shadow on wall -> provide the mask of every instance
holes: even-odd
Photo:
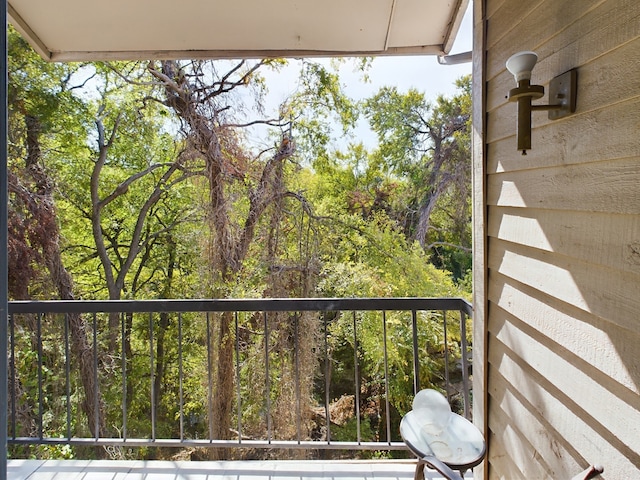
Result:
[[[631,210],[638,209],[638,195],[627,197],[628,204],[595,206],[589,200],[601,190],[615,196],[620,173],[593,175],[593,165],[561,167],[496,174],[492,180],[488,232],[490,237],[489,270],[490,331],[489,350],[491,375],[489,385],[495,420],[507,415],[511,419],[491,427],[506,429],[500,436],[524,444],[523,451],[529,450],[543,469],[554,478],[569,477],[590,463],[602,463],[615,462],[622,472],[636,471],[640,466],[640,303],[639,287],[640,269],[640,217]],[[566,467],[566,455],[575,462],[575,471],[557,471]],[[526,465],[525,461],[512,463],[514,478],[522,475],[515,465]],[[551,190],[556,192],[548,197],[543,193]],[[623,211],[612,213],[605,208]],[[530,435],[533,427],[538,435]]]

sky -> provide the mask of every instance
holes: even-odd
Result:
[[[373,94],[382,86],[396,86],[403,92],[413,87],[426,93],[428,98],[434,98],[439,94],[451,94],[455,92],[454,81],[458,78],[471,72],[471,63],[453,66],[439,65],[436,56],[425,56],[376,57],[369,72],[371,83],[362,82],[360,73],[354,73],[351,65],[345,64],[340,71],[340,76],[346,86],[347,93],[357,99],[364,98]],[[472,50],[472,7],[471,2],[464,17],[452,48],[451,54],[467,52]],[[283,76],[279,78],[282,83],[279,89],[272,90],[275,96],[280,95],[284,98],[295,89],[295,71],[289,76]]]
[[[355,101],[373,96],[382,86],[396,86],[402,93],[412,88],[424,93],[429,100],[435,100],[438,95],[443,94],[447,96],[453,95],[456,90],[454,81],[463,76],[471,73],[472,63],[451,66],[439,64],[436,55],[427,56],[383,56],[375,58],[367,71],[368,81],[364,81],[362,72],[357,70],[354,63],[347,61],[342,64],[339,71],[339,76],[346,94]],[[299,67],[295,61],[291,61],[289,66],[277,72],[270,72],[267,68],[260,71],[265,78],[269,93],[265,99],[266,117],[277,119],[280,105],[288,99],[297,89]],[[472,1],[469,6],[460,27],[450,54],[469,52],[472,48]],[[349,141],[360,141],[370,148],[375,148],[377,143],[375,136],[368,127],[365,120],[361,119],[351,139],[340,138],[336,133],[335,148],[343,149]],[[258,127],[251,130],[248,140],[261,150],[273,144],[273,140],[266,130]],[[84,92],[90,96],[96,93],[88,89]],[[321,62],[330,63],[331,59],[320,59]],[[85,81],[81,77],[78,82]]]
[[[402,92],[414,88],[426,94],[426,98],[435,100],[438,95],[443,94],[447,96],[453,95],[457,91],[454,83],[458,78],[471,73],[472,63],[457,65],[440,65],[436,56],[399,56],[397,57],[379,57],[375,58],[368,72],[369,82],[363,80],[362,72],[354,71],[354,63],[346,62],[340,67],[339,74],[346,93],[354,100],[360,100],[373,95],[383,86],[395,86]],[[295,91],[298,71],[297,67],[292,66],[276,74],[266,76],[269,94],[266,104],[268,110],[277,111],[277,107]],[[450,53],[454,54],[472,51],[472,2],[470,2]],[[375,145],[375,137],[364,122],[361,122],[356,132],[356,138],[368,146]]]

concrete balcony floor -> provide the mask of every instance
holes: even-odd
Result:
[[[413,480],[416,462],[407,460],[353,461],[324,461],[320,460],[300,461],[223,461],[219,462],[159,461],[61,460],[8,460],[8,478],[12,480],[180,480],[372,480]],[[443,480],[442,476],[436,472],[425,470],[425,480]],[[467,472],[466,478],[472,479],[472,472]]]

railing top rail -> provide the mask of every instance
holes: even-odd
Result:
[[[212,312],[235,311],[332,311],[345,310],[349,311],[400,310],[459,310],[472,317],[472,305],[462,298],[424,298],[412,297],[384,298],[294,298],[246,299],[175,299],[153,300],[81,300],[15,301],[9,302],[8,310],[10,314],[25,313],[93,313],[156,312],[160,311],[171,312]]]

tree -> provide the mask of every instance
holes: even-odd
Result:
[[[278,118],[241,118],[236,92],[252,85],[259,85],[259,69],[281,65],[281,61],[263,60],[252,64],[244,61],[231,64],[225,73],[219,73],[219,64],[200,61],[185,62],[167,61],[149,64],[149,71],[162,85],[164,95],[159,101],[176,113],[181,122],[189,154],[203,161],[209,193],[207,219],[210,230],[209,263],[213,280],[208,294],[214,297],[226,297],[231,281],[240,276],[261,223],[265,224],[262,251],[253,250],[253,256],[263,256],[270,267],[269,280],[273,281],[268,294],[286,294],[292,291],[290,285],[283,290],[284,270],[302,277],[302,292],[309,292],[309,265],[289,268],[274,265],[281,247],[276,240],[292,207],[301,216],[297,224],[302,227],[311,210],[302,193],[287,188],[287,175],[295,151],[294,134],[299,133],[300,141],[306,144],[315,143],[316,153],[326,145],[326,117],[334,108],[346,126],[354,119],[354,106],[342,93],[337,77],[318,64],[303,62],[301,71],[302,89],[287,105],[283,105]],[[228,438],[233,394],[233,340],[230,328],[232,319],[230,314],[222,314],[212,336],[217,360],[210,381],[216,386],[212,396],[214,408],[210,421],[215,438]],[[274,146],[255,155],[243,144],[244,130],[255,125],[267,125],[281,130]],[[303,120],[304,113],[311,110],[318,114],[310,124]],[[306,140],[318,139],[320,134],[321,141],[307,143]]]
[[[210,254],[211,273],[214,279],[211,297],[224,297],[224,285],[240,272],[254,237],[258,223],[269,206],[286,196],[296,195],[284,189],[283,164],[295,151],[293,139],[284,133],[277,147],[272,150],[267,160],[250,163],[248,155],[243,151],[237,130],[255,123],[279,124],[280,120],[262,120],[240,124],[234,123],[230,114],[229,98],[235,90],[249,84],[252,76],[266,61],[250,66],[243,61],[235,65],[226,73],[218,76],[214,65],[209,62],[189,62],[163,61],[158,65],[151,63],[148,70],[162,85],[164,96],[159,102],[173,110],[183,123],[190,155],[202,159],[208,184],[209,197],[207,218],[211,233]],[[223,313],[220,317],[213,333],[215,358],[215,371],[210,373],[210,383],[214,385],[213,399],[213,411],[209,420],[215,438],[228,439],[233,399],[233,359],[234,343],[231,330],[232,313]],[[248,184],[247,203],[244,208],[234,205],[233,182]],[[244,210],[241,220],[237,222],[238,213]]]
[[[55,181],[49,174],[43,161],[43,143],[51,148],[50,139],[58,127],[64,131],[66,117],[59,116],[59,111],[82,111],[83,107],[71,93],[74,88],[72,77],[80,66],[54,65],[42,61],[13,29],[9,29],[10,60],[9,89],[10,144],[9,173],[10,196],[9,213],[9,293],[13,299],[29,299],[36,280],[41,284],[37,295],[41,298],[55,297],[65,300],[76,299],[71,273],[65,268],[62,256],[60,232],[58,227],[54,197]],[[86,326],[80,314],[71,314],[69,320],[72,348],[77,360],[84,392],[83,410],[87,417],[87,424],[93,435],[105,434],[104,404],[100,395],[94,387],[93,356]],[[38,264],[46,265],[48,274],[45,278]]]
[[[332,123],[346,136],[359,116],[355,103],[343,95],[339,77],[321,64],[301,61],[300,88],[273,118],[265,118],[260,109],[264,84],[259,73],[284,61],[234,62],[177,61],[71,65],[47,64],[19,49],[11,56],[11,134],[12,290],[14,298],[162,298],[179,297],[452,295],[459,291],[446,274],[429,265],[425,248],[441,255],[445,244],[461,245],[465,229],[451,228],[467,212],[460,204],[452,165],[463,131],[446,136],[446,118],[452,119],[459,106],[448,98],[431,107],[419,96],[389,91],[367,104],[366,113],[380,125],[381,148],[370,153],[363,145],[352,145],[344,152],[332,151]],[[154,406],[158,430],[177,431],[177,374],[171,363],[177,352],[177,325],[169,315],[102,317],[97,323],[97,358],[92,351],[93,323],[73,316],[70,326],[84,398],[81,406],[93,435],[110,435],[106,428],[117,428],[121,418],[121,382],[113,381],[124,364],[128,374],[127,396],[128,434],[147,435],[149,412]],[[262,317],[240,315],[240,372],[269,387],[274,432],[294,438],[300,433],[292,431],[296,409],[313,404],[319,321],[303,315],[274,315],[268,333],[260,333]],[[203,414],[210,394],[209,430],[215,438],[229,438],[233,403],[235,318],[224,313],[215,318],[183,315],[184,364],[201,374],[184,380],[185,412]],[[420,222],[400,201],[409,200],[414,211],[432,194],[425,184],[429,178],[442,187],[431,209],[423,248],[412,242]],[[379,328],[375,318],[361,318],[370,333],[354,346],[337,326],[332,332],[350,358],[364,345],[374,345]],[[259,391],[246,406],[255,421],[245,432],[262,435],[264,395]],[[411,120],[412,105],[423,110],[423,132],[399,128],[405,116],[395,111],[401,107]],[[362,354],[365,380],[380,376],[375,347]],[[267,350],[273,360],[270,370],[273,382],[255,376]],[[429,128],[440,133],[441,166],[429,177],[436,153]],[[266,148],[248,137],[258,125],[269,130]],[[296,370],[300,373],[301,406],[291,391]],[[407,400],[401,382],[396,382],[397,405]],[[399,347],[393,360],[400,372],[405,359]],[[212,370],[203,359],[208,347],[213,350]],[[100,388],[92,384],[96,358]],[[153,372],[149,366],[149,342],[153,342]],[[79,91],[89,77],[92,94]],[[29,347],[18,360],[27,366]],[[34,342],[35,322],[28,341]],[[391,130],[383,134],[383,119]]]
[[[456,81],[460,93],[450,98],[439,95],[434,105],[430,105],[423,94],[413,89],[403,94],[394,87],[384,87],[364,104],[365,114],[373,130],[378,135],[380,164],[387,165],[390,172],[410,182],[407,192],[408,207],[402,222],[406,231],[425,249],[446,245],[468,251],[470,243],[470,234],[462,225],[468,225],[470,213],[470,134],[470,76]],[[434,213],[439,209],[446,212],[440,219],[448,224],[438,226],[442,229],[452,225],[460,235],[454,238],[438,235],[434,220]]]

